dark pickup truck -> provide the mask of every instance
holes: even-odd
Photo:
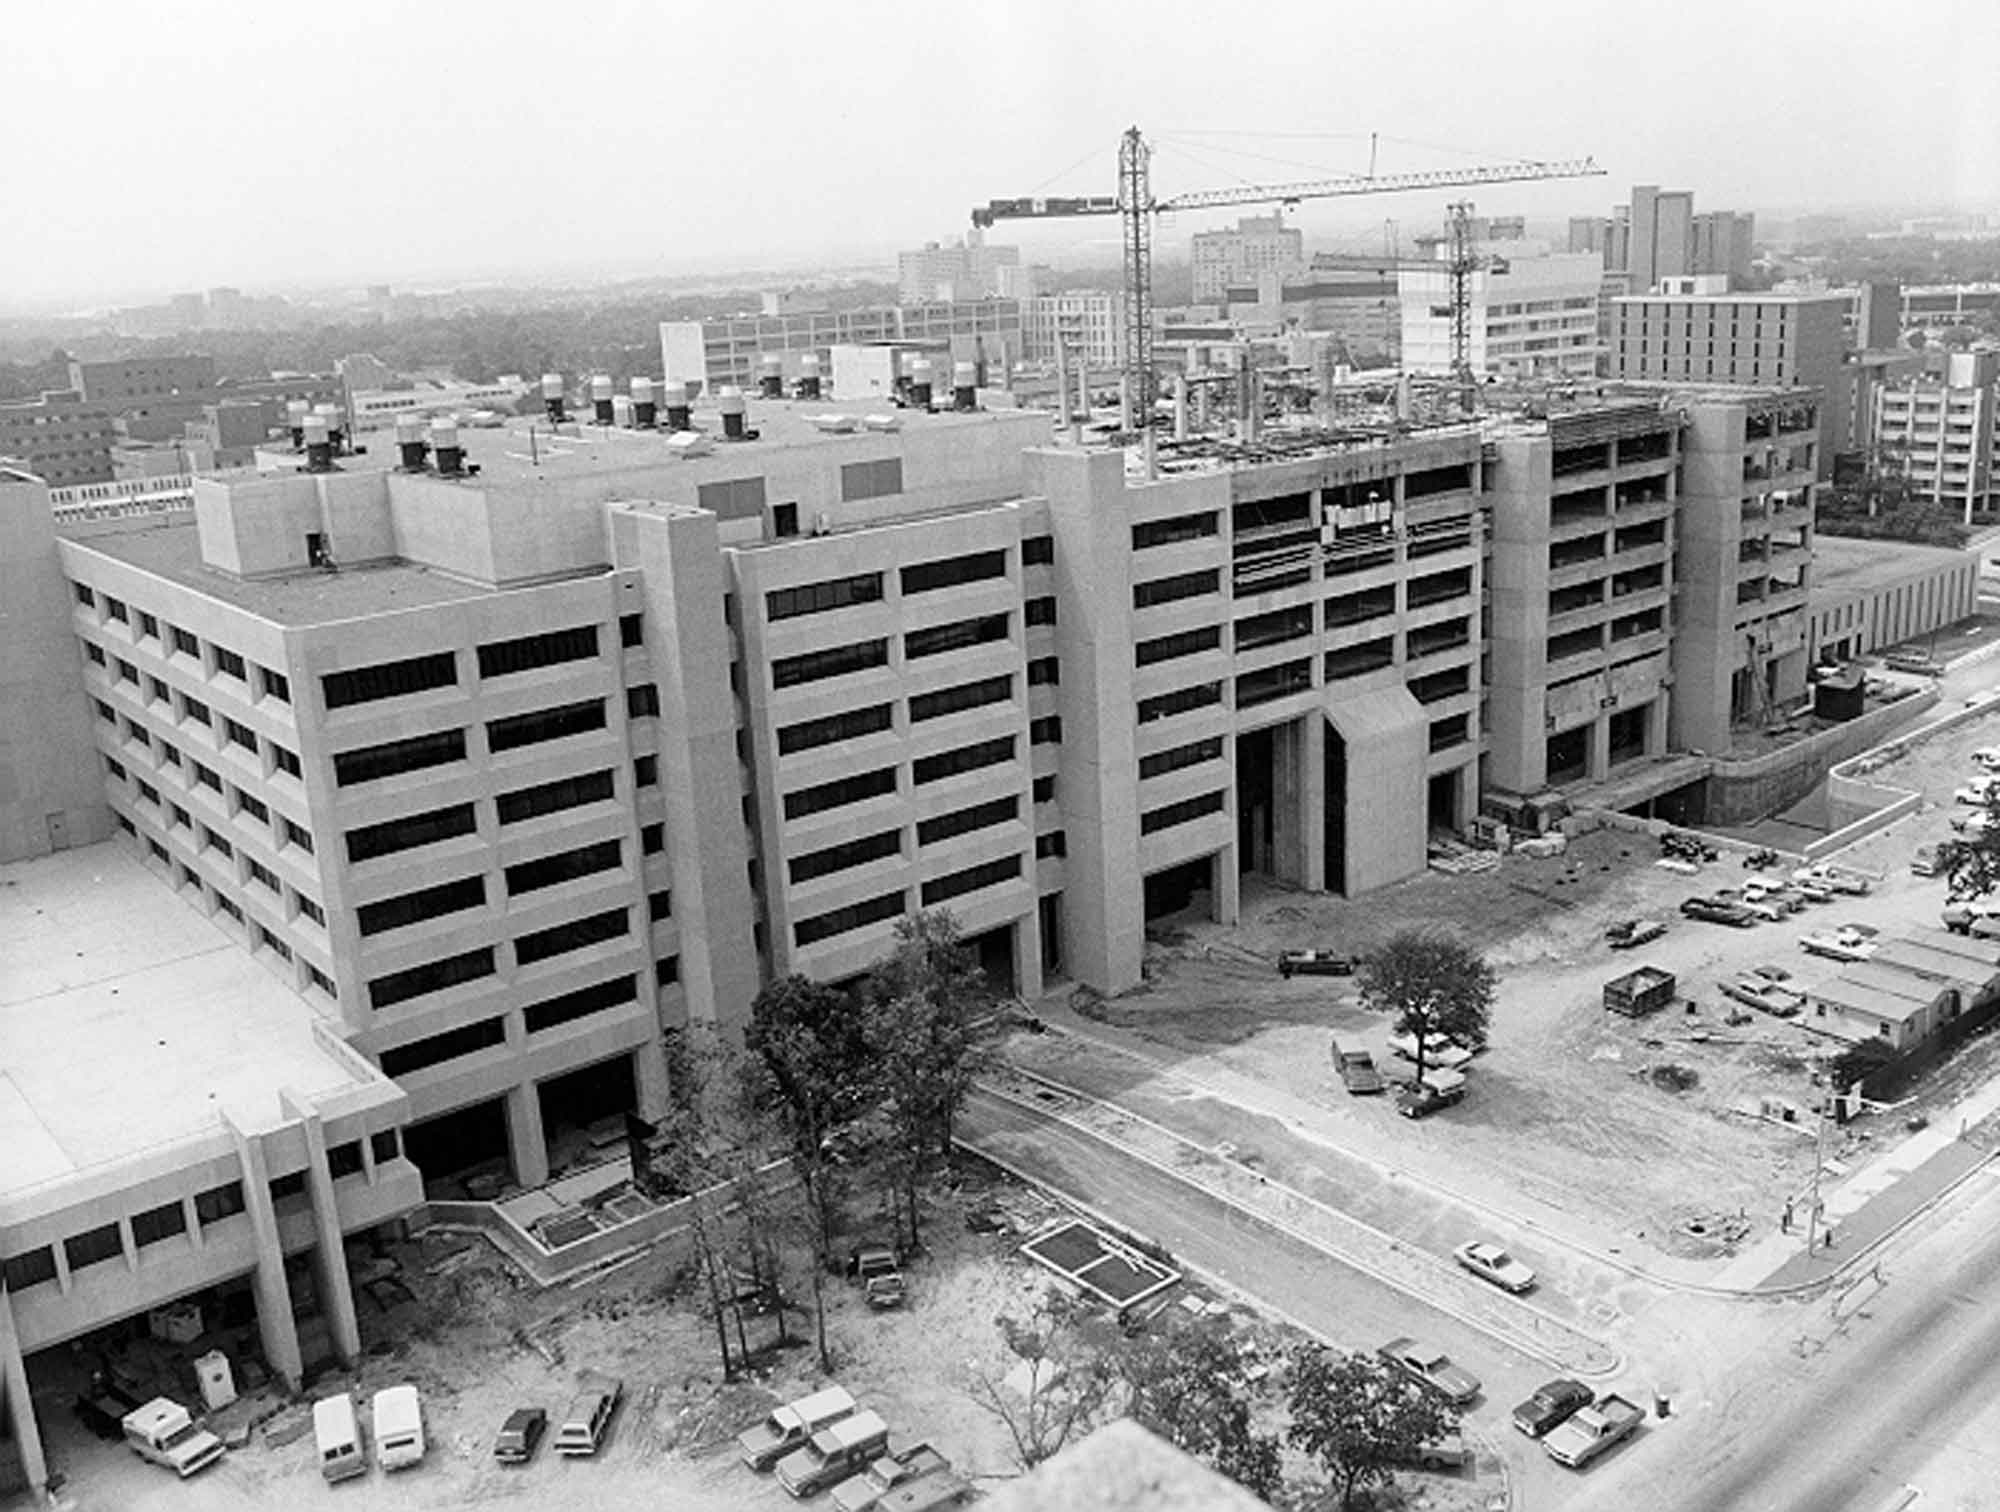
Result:
[[[1284,950],[1278,957],[1278,966],[1281,976],[1288,978],[1296,974],[1352,976],[1362,962],[1356,957],[1318,948]]]

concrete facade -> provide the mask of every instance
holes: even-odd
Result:
[[[47,393],[37,400],[0,403],[0,463],[12,461],[56,488],[110,482],[115,477],[111,453],[118,437],[111,410],[73,390]]]
[[[1508,378],[1590,378],[1596,373],[1601,349],[1598,337],[1598,304],[1602,271],[1597,259],[1587,254],[1510,257],[1502,267],[1483,268],[1471,274],[1470,361],[1474,372]],[[1412,373],[1449,373],[1452,367],[1451,276],[1442,262],[1436,268],[1404,266],[1398,275],[1402,367]]]
[[[1059,343],[1068,342],[1072,355],[1080,353],[1085,364],[1100,370],[1122,370],[1126,339],[1126,300],[1122,292],[1076,290],[1038,295],[1027,303],[1022,356],[1029,362],[1055,363]]]
[[[1967,524],[2000,508],[2000,480],[1995,477],[1995,459],[2000,453],[2000,350],[1948,353],[1943,371],[1875,388],[1871,446],[1879,464],[1901,471],[1914,495],[1953,510]]]
[[[1285,225],[1281,214],[1240,217],[1235,228],[1196,233],[1191,240],[1193,298],[1198,304],[1222,301],[1228,287],[1254,282],[1258,275],[1267,271],[1283,272],[1298,269],[1305,261],[1303,233]]]
[[[1819,536],[1814,542],[1814,580],[1808,637],[1814,662],[1849,661],[1912,639],[1976,614],[1979,594],[1979,559],[1971,553],[1885,541]]]
[[[992,371],[986,382],[994,382],[1021,354],[1024,302],[1009,297],[911,304],[851,311],[815,311],[722,317],[703,321],[661,322],[660,331],[664,376],[669,380],[694,380],[712,391],[727,383],[748,389],[757,376],[759,360],[764,355],[817,353],[824,372],[831,373],[831,353],[834,346],[890,343],[948,348],[953,358],[980,361]]]

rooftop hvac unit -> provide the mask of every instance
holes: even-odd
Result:
[[[822,432],[838,434],[852,433],[856,428],[858,423],[855,417],[848,415],[835,413],[812,416],[812,423]]]
[[[667,437],[664,444],[670,454],[688,457],[703,455],[712,450],[712,443],[706,435],[692,431],[680,431]]]
[[[868,431],[887,433],[900,431],[902,423],[900,416],[887,413],[865,415],[863,419],[863,425]]]

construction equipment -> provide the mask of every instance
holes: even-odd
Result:
[[[1115,215],[1123,220],[1123,261],[1126,297],[1125,388],[1133,422],[1151,437],[1154,395],[1151,242],[1153,216],[1163,212],[1210,209],[1268,203],[1290,206],[1311,199],[1605,175],[1591,158],[1557,161],[1526,161],[1503,165],[1378,176],[1372,170],[1365,176],[1190,191],[1155,199],[1151,186],[1151,146],[1136,125],[1124,132],[1119,149],[1118,189],[1115,195],[995,199],[972,211],[972,225],[987,229],[1000,220]],[[1467,222],[1464,279],[1454,274],[1454,309],[1459,310],[1473,265]],[[1455,314],[1455,355],[1459,349],[1456,333],[1467,317]],[[1455,223],[1454,258],[1459,255]]]

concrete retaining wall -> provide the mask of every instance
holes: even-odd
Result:
[[[1708,783],[1704,822],[1709,825],[1746,824],[1782,811],[1806,796],[1832,766],[1866,751],[1937,703],[1937,691],[1929,689],[1865,714],[1852,721],[1818,732],[1780,750],[1741,760],[1716,758]]]

